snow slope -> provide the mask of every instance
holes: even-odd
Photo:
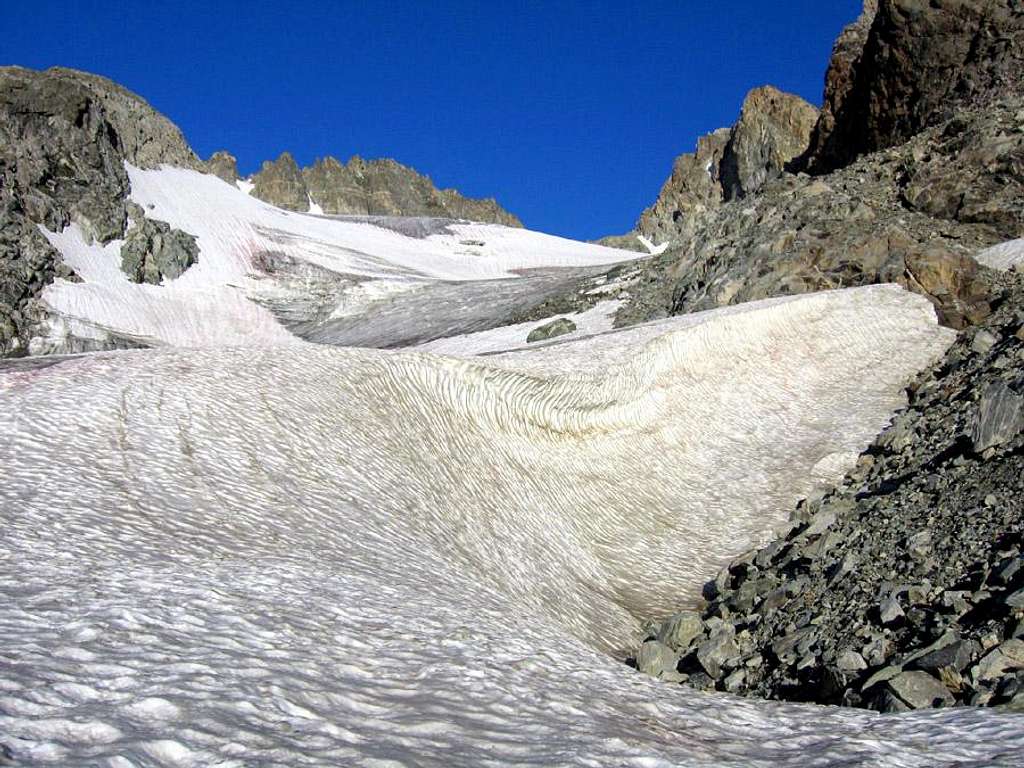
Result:
[[[109,335],[154,346],[277,345],[291,341],[291,335],[264,305],[269,302],[306,302],[320,287],[326,291],[325,317],[347,310],[346,296],[361,285],[357,297],[366,293],[366,283],[378,284],[377,294],[439,281],[493,280],[512,277],[524,269],[610,264],[636,258],[638,254],[498,225],[439,220],[347,219],[289,212],[270,206],[216,177],[184,169],[141,170],[127,165],[133,199],[149,216],[198,237],[199,261],[180,277],[158,286],[132,284],[120,270],[120,241],[103,246],[86,242],[76,224],[59,233],[43,232],[84,282],[57,281],[44,292],[44,302],[58,317],[47,341],[36,343],[35,353],[58,350],[68,333],[99,340]]]
[[[912,373],[936,358],[951,340],[926,301],[891,285],[751,304],[491,358],[462,359],[419,353],[307,345],[104,353],[0,372],[0,509],[0,660],[0,739],[22,762],[71,766],[291,766],[722,765],[749,766],[1014,764],[1024,746],[1018,718],[980,711],[941,711],[898,717],[710,696],[645,679],[606,653],[628,647],[639,618],[673,611],[722,561],[764,535],[798,496],[829,480],[885,425]]]
[[[976,256],[976,260],[983,265],[1002,270],[1008,270],[1020,265],[1024,264],[1024,238],[1019,238],[1001,243],[984,250]]]

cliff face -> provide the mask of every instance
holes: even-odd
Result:
[[[41,72],[14,67],[0,68],[0,355],[25,352],[31,328],[43,312],[35,298],[56,277],[73,279],[73,275],[39,231],[39,224],[54,232],[76,222],[87,236],[104,243],[124,236],[128,222],[127,195],[130,187],[123,162],[150,168],[164,163],[200,169],[201,165],[177,128],[140,98],[103,77],[57,68]]]
[[[751,90],[745,99],[739,121],[730,129],[720,129],[699,139],[696,153],[682,155],[676,159],[671,176],[664,184],[656,202],[641,215],[636,230],[657,242],[684,236],[692,231],[691,226],[702,212],[718,208],[723,203],[753,194],[768,181],[778,176],[790,161],[805,151],[818,114],[816,109],[799,97],[782,92],[769,85]]]
[[[468,199],[453,189],[438,190],[429,178],[391,159],[364,160],[356,155],[345,164],[330,156],[318,160],[311,166],[300,170],[289,153],[284,153],[277,161],[265,163],[252,180],[255,185],[252,194],[262,200],[289,210],[306,211],[315,206],[326,214],[361,215],[423,216],[465,219],[521,227],[519,219],[502,208],[492,199]]]
[[[857,156],[899,144],[924,129],[949,119],[955,110],[980,106],[1011,91],[1019,91],[1024,78],[1024,6],[1014,0],[944,0],[935,3],[922,0],[867,0],[862,17],[843,33],[836,45],[826,81],[825,106],[805,163],[812,172],[823,173],[846,165]]]

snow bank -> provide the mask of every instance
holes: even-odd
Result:
[[[830,458],[858,451],[886,423],[912,373],[937,357],[951,340],[925,300],[890,285],[758,303],[487,359],[296,344],[274,349],[151,350],[83,356],[45,368],[0,374],[1,487],[0,628],[5,668],[0,683],[0,734],[21,762],[68,765],[707,765],[936,765],[943,758],[989,764],[1024,747],[1018,720],[985,711],[945,711],[885,720],[866,712],[807,708],[700,694],[645,679],[605,653],[627,647],[640,617],[673,611],[725,559],[763,536],[799,495],[842,471]]]
[[[996,269],[1007,270],[1024,263],[1024,237],[998,244],[981,252],[976,256],[976,260],[983,265]]]

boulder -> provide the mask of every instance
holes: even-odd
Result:
[[[991,447],[999,446],[1013,439],[1024,426],[1024,398],[1013,391],[1002,381],[991,384],[985,391],[980,401],[971,432],[971,440],[975,451],[980,453]]]
[[[574,322],[566,318],[558,318],[545,324],[539,326],[530,331],[527,337],[527,344],[550,339],[576,331],[577,327]]]
[[[955,700],[951,693],[940,681],[923,671],[904,671],[886,681],[889,690],[911,709],[921,709],[945,706],[951,706]]]

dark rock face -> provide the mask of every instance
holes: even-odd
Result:
[[[935,368],[921,375],[909,388],[909,405],[863,455],[840,487],[796,506],[788,531],[775,541],[736,560],[705,587],[706,607],[697,615],[690,611],[648,626],[643,641],[665,645],[659,660],[679,658],[675,668],[657,669],[663,679],[683,677],[688,685],[756,696],[865,707],[893,712],[958,704],[1024,706],[1024,413],[1024,273],[1000,274],[993,285],[995,311],[978,327],[964,332]]]
[[[284,152],[274,161],[265,161],[260,170],[252,179],[254,186],[252,194],[259,199],[286,210],[305,212],[309,209],[309,196],[301,173],[293,157],[288,152]]]
[[[848,164],[859,155],[897,145],[924,129],[948,119],[951,109],[979,106],[1012,91],[1019,92],[1024,79],[1024,7],[1012,0],[943,0],[939,2],[912,0],[869,0],[860,19],[843,33],[835,49],[826,82],[825,108],[806,162],[813,173],[827,172]]]
[[[865,156],[848,167],[824,177],[786,174],[763,185],[755,195],[688,215],[683,222],[661,222],[661,238],[673,238],[682,244],[647,262],[632,303],[618,312],[619,325],[773,296],[892,281],[930,298],[944,323],[957,329],[978,321],[988,313],[986,271],[973,264],[973,254],[990,245],[1018,237],[1024,230],[1024,173],[1024,97],[1011,94],[982,108],[959,111],[948,122],[922,132],[904,145]]]
[[[345,215],[423,216],[490,222],[519,227],[521,222],[502,208],[492,199],[469,199],[450,189],[438,190],[429,178],[390,159],[366,161],[354,156],[346,165],[331,156],[318,160],[311,166],[300,170],[290,155],[286,153],[273,163],[265,163],[261,171],[252,178],[255,183],[253,196],[288,210],[307,211],[311,202],[319,206],[325,214]]]
[[[36,298],[54,278],[73,276],[38,230],[38,224],[56,232],[75,221],[88,236],[104,243],[123,236],[127,220],[126,199],[129,187],[124,161],[140,167],[154,167],[164,163],[197,168],[201,167],[176,127],[138,97],[104,78],[64,69],[53,69],[41,72],[13,67],[0,69],[0,325],[0,356],[25,353],[30,335],[44,313]]]
[[[234,185],[239,178],[237,166],[237,159],[227,151],[221,150],[214,153],[206,162],[207,169],[212,173],[228,183]]]
[[[745,99],[739,121],[730,129],[721,129],[699,139],[696,153],[682,155],[676,159],[671,176],[664,184],[656,202],[642,214],[636,230],[657,242],[667,239],[678,239],[692,233],[689,225],[704,211],[717,209],[723,203],[753,194],[766,182],[780,175],[788,163],[806,150],[818,113],[814,107],[796,96],[782,92],[769,85],[751,90]]]

